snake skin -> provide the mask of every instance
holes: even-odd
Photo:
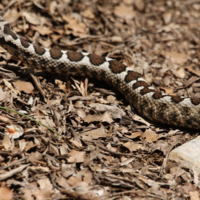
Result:
[[[107,57],[103,57],[92,54],[58,50],[51,50],[33,45],[21,38],[11,29],[9,23],[3,20],[0,20],[0,45],[4,48],[17,59],[18,59],[25,63],[28,67],[40,69],[44,71],[66,75],[66,76],[71,75],[85,76],[104,81],[111,85],[123,94],[126,99],[135,110],[142,116],[154,122],[174,126],[196,129],[200,129],[200,99],[196,98],[187,98],[176,96],[171,96],[160,92],[151,86],[143,79],[139,73],[133,71],[132,69],[117,61]]]

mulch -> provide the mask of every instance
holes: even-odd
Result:
[[[86,77],[69,77],[30,69],[18,60],[14,59],[7,51],[0,47],[0,106],[20,112],[29,118],[7,110],[0,109],[0,199],[78,199],[82,200],[99,199],[188,199],[199,199],[199,176],[191,170],[183,168],[167,161],[170,151],[180,145],[198,136],[198,131],[180,129],[153,123],[144,119],[133,110],[120,93],[104,82],[100,82]],[[196,0],[157,1],[139,0],[78,0],[61,0],[49,1],[35,0],[31,1],[25,0],[16,1],[2,0],[0,4],[0,16],[10,23],[14,31],[30,42],[49,48],[87,52],[114,58],[141,73],[148,82],[159,90],[171,94],[200,98],[200,74],[199,69],[200,57],[199,53],[200,37],[200,1]]]

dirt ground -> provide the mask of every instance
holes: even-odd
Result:
[[[181,129],[155,124],[142,118],[133,110],[120,93],[105,83],[84,77],[69,77],[30,69],[18,60],[14,60],[8,52],[0,47],[0,106],[17,111],[36,120],[35,121],[8,110],[0,109],[0,200],[19,199],[37,200],[52,199],[77,199],[81,200],[116,199],[128,200],[133,199],[166,199],[181,200],[185,199],[198,200],[200,191],[199,176],[192,170],[186,169],[168,161],[168,156],[171,150],[198,136],[198,131]],[[199,51],[200,39],[200,0],[31,0],[1,0],[0,5],[0,17],[9,22],[13,30],[30,42],[48,48],[68,50],[93,53],[114,58],[141,73],[148,82],[159,90],[171,94],[200,98],[200,56]],[[9,135],[16,137],[14,140]]]

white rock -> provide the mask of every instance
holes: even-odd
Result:
[[[179,164],[183,167],[191,169],[195,169],[196,170],[200,173],[200,136],[197,138],[186,143],[171,151],[171,152],[168,159],[171,161],[173,161]]]

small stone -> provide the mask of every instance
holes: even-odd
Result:
[[[196,170],[200,173],[200,136],[197,138],[186,143],[171,151],[171,152],[168,159],[170,160],[168,161],[172,161],[177,163],[183,167],[190,169],[194,169]]]

